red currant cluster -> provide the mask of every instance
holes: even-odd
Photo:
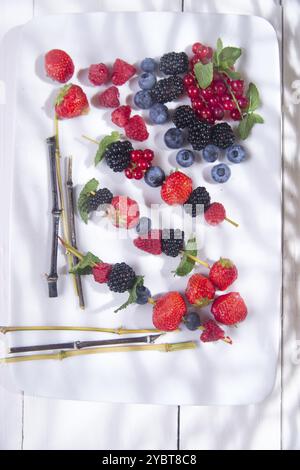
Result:
[[[146,171],[152,166],[151,163],[154,157],[154,153],[151,149],[147,149],[143,150],[137,149],[130,152],[131,160],[130,164],[125,170],[125,174],[128,179],[134,179],[138,180],[142,179]]]
[[[222,73],[215,71],[211,85],[205,89],[201,89],[198,85],[195,76],[193,72],[195,64],[199,62],[207,63],[211,60],[213,53],[213,49],[199,43],[194,43],[192,50],[194,54],[190,62],[192,72],[184,76],[184,83],[188,97],[190,97],[192,106],[199,118],[212,124],[216,121],[221,121],[227,118],[237,121],[241,119],[241,111],[247,108],[249,103],[247,97],[243,95],[244,91],[244,80],[232,80]]]

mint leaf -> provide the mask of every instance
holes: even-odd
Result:
[[[70,273],[74,274],[87,275],[92,273],[92,268],[94,264],[102,263],[102,262],[98,257],[94,255],[90,252],[88,252],[79,263],[70,270]]]
[[[221,51],[218,57],[220,65],[222,65],[223,64],[226,69],[233,66],[239,57],[241,56],[242,52],[241,48],[233,47],[226,47],[221,50]]]
[[[260,99],[259,93],[257,88],[255,84],[251,83],[250,82],[248,90],[246,95],[249,101],[248,112],[252,112],[256,110],[260,105],[261,104]]]
[[[121,136],[119,132],[114,131],[110,133],[112,134],[106,136],[100,141],[98,149],[96,154],[94,164],[95,162],[95,166],[102,161],[106,149],[110,144],[119,140]]]
[[[223,43],[220,37],[219,39],[218,37],[216,51],[218,56],[218,58],[223,48]]]
[[[219,65],[219,57],[221,52],[223,48],[223,43],[221,39],[219,38],[218,37],[217,44],[217,45],[213,55],[213,62],[214,66],[218,67]]]
[[[182,277],[187,275],[193,270],[195,263],[195,261],[191,260],[188,256],[188,255],[197,256],[197,246],[196,239],[195,237],[191,237],[188,241],[186,245],[182,259],[175,272],[175,275]]]
[[[212,62],[206,63],[208,64],[203,64],[200,62],[194,65],[194,72],[198,83],[199,85],[202,89],[206,89],[211,83],[213,79],[213,64]]]
[[[247,114],[244,118],[240,123],[238,127],[238,131],[240,138],[244,140],[249,136],[250,132],[255,124],[255,118],[253,114],[251,113],[252,114]]]
[[[253,117],[255,121],[255,123],[263,124],[264,122],[264,118],[258,114],[254,113],[253,112]]]
[[[238,72],[234,71],[229,68],[225,68],[225,69],[220,68],[219,71],[222,72],[231,79],[233,80],[237,80],[241,78],[241,74]]]
[[[79,214],[83,221],[87,224],[88,222],[88,217],[87,202],[91,192],[95,192],[97,190],[99,183],[96,179],[91,179],[84,187],[81,192],[78,199],[77,206]]]
[[[144,283],[144,276],[137,276],[134,284],[131,290],[127,291],[129,292],[129,296],[127,301],[123,304],[116,310],[114,312],[116,313],[120,311],[121,310],[125,309],[131,304],[135,303],[137,299],[137,295],[136,291],[137,287],[142,286]]]

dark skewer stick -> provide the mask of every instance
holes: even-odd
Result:
[[[154,335],[150,335],[138,337],[121,338],[113,339],[102,340],[86,341],[79,341],[71,342],[40,345],[21,347],[14,347],[10,348],[9,353],[21,353],[39,351],[55,350],[68,349],[81,349],[98,346],[102,346],[124,344],[146,343],[149,344],[153,343],[163,334],[158,334]]]
[[[72,175],[72,159],[70,156],[67,160],[67,175],[66,179],[67,193],[67,217],[69,229],[70,238],[71,246],[77,250],[76,230],[75,226],[74,205],[74,195]],[[75,279],[79,301],[80,308],[84,309],[85,305],[83,292],[81,278],[80,274],[76,274]],[[73,256],[73,262],[75,266],[80,260],[75,256]]]
[[[48,146],[48,150],[50,161],[50,172],[52,195],[52,219],[53,223],[52,230],[52,238],[51,261],[50,273],[47,277],[48,287],[49,293],[49,297],[53,298],[58,296],[57,285],[58,276],[57,271],[58,238],[59,230],[59,222],[61,214],[61,210],[59,206],[58,186],[57,179],[56,156],[56,139],[54,135],[46,140]]]

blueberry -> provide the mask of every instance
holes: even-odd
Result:
[[[156,63],[154,59],[152,58],[146,58],[141,62],[140,66],[143,71],[148,72],[154,72],[156,68]]]
[[[189,312],[188,314],[184,316],[183,320],[185,325],[188,329],[193,331],[197,329],[200,325],[201,324],[200,321],[199,315],[195,312]]]
[[[180,129],[176,128],[171,128],[164,134],[164,139],[166,146],[172,149],[177,149],[183,146],[184,142],[184,135],[182,131]]]
[[[155,75],[149,72],[143,72],[140,76],[138,80],[138,83],[141,89],[147,90],[152,89],[156,82],[156,78]]]
[[[147,234],[151,229],[151,221],[149,218],[145,217],[141,217],[139,220],[138,224],[136,226],[136,232],[140,235]]]
[[[153,103],[151,95],[149,91],[145,90],[141,90],[136,93],[134,97],[134,102],[136,106],[142,109],[148,109],[151,107]]]
[[[168,108],[164,104],[158,103],[153,105],[150,109],[149,113],[149,117],[152,122],[156,124],[161,124],[165,123],[168,119],[169,117],[169,113]]]
[[[158,166],[151,166],[146,172],[144,177],[145,181],[148,185],[152,187],[156,187],[161,186],[163,182],[165,179],[165,174],[163,170]]]
[[[216,146],[212,144],[208,144],[203,150],[203,157],[205,161],[210,162],[214,162],[219,158],[220,154],[220,149]]]
[[[139,286],[136,288],[137,300],[136,298],[136,303],[140,305],[146,304],[148,301],[149,297],[151,297],[151,293],[149,289],[144,286]]]
[[[243,146],[236,144],[231,145],[226,151],[226,156],[229,161],[233,163],[239,163],[243,161],[246,157],[246,152]]]
[[[186,149],[182,149],[177,153],[176,158],[176,160],[179,165],[183,167],[189,167],[193,164],[195,160],[195,156],[193,152],[190,150]]]
[[[222,163],[214,166],[213,167],[211,171],[211,175],[213,180],[219,183],[223,183],[227,182],[231,175],[231,171],[228,165]]]

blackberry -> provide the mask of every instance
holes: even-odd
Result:
[[[181,77],[177,75],[166,78],[159,80],[156,84],[150,91],[151,96],[154,102],[163,103],[171,102],[177,98],[184,93],[184,86],[183,81]]]
[[[104,154],[104,157],[108,166],[115,172],[121,172],[129,166],[131,159],[130,153],[133,149],[132,144],[128,141],[118,141],[110,144],[107,148]]]
[[[195,217],[201,213],[203,213],[202,206],[204,206],[204,211],[209,207],[210,203],[210,196],[208,192],[205,187],[197,187],[197,188],[193,190],[189,198],[184,205],[184,207],[185,211],[193,217]]]
[[[134,271],[130,266],[123,262],[114,264],[111,270],[107,284],[110,290],[114,292],[118,292],[121,293],[131,289],[133,285],[136,278],[136,275]]]
[[[232,145],[235,141],[235,137],[233,131],[231,127],[228,123],[220,123],[215,125],[214,125],[211,132],[211,142],[215,145],[220,148],[225,149]]]
[[[190,124],[197,119],[194,111],[190,106],[186,105],[182,105],[182,106],[177,107],[174,112],[172,119],[173,122],[177,128],[182,129],[189,127]]]
[[[206,147],[210,141],[211,137],[211,125],[205,122],[199,121],[197,118],[190,123],[188,130],[189,130],[188,135],[188,141],[192,146],[194,150],[201,150]]]
[[[160,70],[166,75],[174,75],[187,72],[189,67],[189,60],[187,54],[184,52],[177,53],[175,52],[171,52],[163,55],[160,60],[159,65]]]
[[[163,229],[162,231],[162,235],[161,242],[162,250],[167,256],[176,257],[177,257],[184,247],[184,232],[179,229],[173,230],[175,229]]]
[[[98,190],[95,195],[90,196],[87,203],[87,208],[89,212],[90,212],[94,211],[98,209],[100,205],[103,205],[110,204],[113,198],[113,195],[109,189],[105,188]]]

